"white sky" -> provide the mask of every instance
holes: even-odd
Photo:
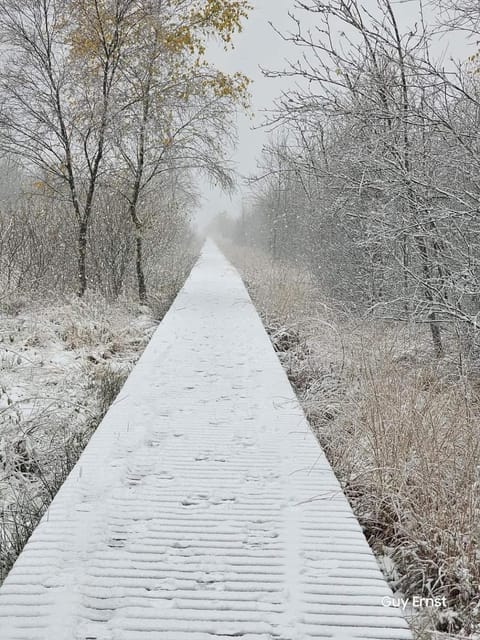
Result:
[[[239,115],[237,123],[239,136],[239,144],[233,156],[238,172],[243,175],[249,175],[255,172],[256,162],[266,138],[266,131],[255,129],[262,121],[262,110],[271,107],[274,100],[280,93],[283,87],[288,87],[292,81],[281,79],[267,79],[263,77],[260,67],[271,69],[283,68],[288,55],[292,56],[292,46],[281,39],[269,24],[269,20],[283,31],[289,29],[288,11],[293,9],[295,0],[249,0],[254,7],[241,35],[236,36],[234,50],[226,52],[220,47],[211,47],[208,58],[223,70],[229,72],[241,71],[251,79],[252,109],[255,115],[253,119],[244,115]],[[198,214],[198,223],[202,225],[222,210],[234,213],[240,209],[241,194],[237,193],[232,199],[219,189],[211,187],[206,180],[201,186],[204,201]]]
[[[296,81],[292,79],[276,79],[266,78],[262,75],[261,67],[273,70],[279,70],[287,67],[287,59],[294,60],[298,57],[299,50],[291,43],[283,41],[270,25],[270,21],[284,34],[292,28],[292,23],[288,15],[289,10],[302,16],[302,22],[307,14],[294,11],[295,0],[249,0],[254,7],[242,33],[235,37],[235,50],[225,52],[222,47],[212,46],[209,52],[209,59],[225,72],[241,71],[253,81],[251,86],[253,118],[242,115],[238,115],[239,144],[233,155],[233,159],[240,175],[247,176],[255,172],[257,160],[268,135],[266,131],[258,128],[263,119],[262,111],[270,108],[283,89],[287,89]],[[217,188],[211,186],[206,180],[200,184],[200,190],[203,197],[203,202],[197,214],[197,223],[202,226],[218,213],[224,210],[235,215],[240,211],[242,195],[241,179],[239,179],[240,188],[232,198]],[[418,0],[396,0],[396,12],[401,22],[410,24],[418,16]],[[447,46],[452,50],[455,57],[465,57],[472,52],[465,42],[448,42],[444,38],[438,48],[438,53],[443,52]],[[377,0],[364,0],[364,6],[374,9]]]

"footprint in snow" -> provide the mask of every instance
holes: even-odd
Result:
[[[209,501],[210,496],[207,494],[196,494],[198,495],[188,496],[181,501],[182,506],[188,507],[193,506],[197,506],[201,504]]]

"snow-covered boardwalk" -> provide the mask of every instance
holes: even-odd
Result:
[[[310,638],[408,639],[411,635],[398,609],[382,606],[382,598],[391,595],[358,524],[324,456],[311,433],[294,394],[238,274],[211,242],[207,242],[199,262],[116,400],[0,590],[0,640],[213,640],[236,638],[247,640],[306,640]]]

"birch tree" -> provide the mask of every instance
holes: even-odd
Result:
[[[139,298],[144,303],[147,298],[147,288],[142,261],[143,230],[145,223],[139,210],[142,199],[158,178],[167,172],[193,170],[206,172],[227,189],[232,183],[226,152],[233,137],[231,122],[237,103],[246,106],[248,79],[240,73],[229,76],[208,65],[203,58],[207,38],[218,38],[226,44],[230,42],[233,33],[241,28],[241,19],[245,14],[241,8],[244,3],[230,2],[218,6],[207,3],[197,11],[192,11],[190,3],[165,3],[148,15],[136,39],[135,54],[126,59],[123,70],[126,107],[120,116],[115,137],[115,147],[119,161],[116,165],[124,183],[120,192],[128,204],[129,215],[135,230],[136,256],[136,269]]]
[[[94,208],[96,191],[108,142],[108,133],[114,114],[112,99],[118,75],[119,62],[137,19],[135,0],[72,0],[68,2],[53,0],[3,0],[0,4],[0,26],[6,58],[0,80],[3,102],[0,112],[1,144],[4,150],[17,155],[32,168],[38,169],[42,182],[60,195],[68,198],[77,223],[78,293],[82,297],[87,287],[86,259],[88,230]]]
[[[207,40],[217,36],[229,47],[249,8],[245,0],[162,0],[157,3],[140,0],[0,0],[0,26],[4,60],[0,72],[0,149],[17,157],[32,176],[32,181],[42,193],[47,191],[66,201],[77,226],[77,248],[78,294],[82,297],[88,285],[87,262],[88,234],[97,205],[96,195],[101,185],[111,183],[118,177],[116,131],[128,121],[129,147],[121,159],[136,158],[127,168],[131,179],[128,190],[130,216],[137,230],[137,251],[141,258],[140,226],[137,206],[144,182],[152,179],[154,160],[146,170],[145,159],[147,146],[152,150],[152,135],[160,134],[171,106],[171,99],[165,98],[165,111],[159,115],[160,93],[166,84],[183,84],[181,63],[187,63],[187,76],[192,76],[192,67],[201,66]],[[219,93],[230,87],[244,93],[245,78],[217,75]],[[140,260],[138,264],[141,298],[145,297]],[[160,136],[160,148],[167,149],[171,144]],[[176,97],[185,104],[186,97],[177,92]]]

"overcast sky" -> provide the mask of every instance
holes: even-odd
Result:
[[[287,29],[289,25],[288,12],[294,5],[294,0],[249,0],[254,8],[241,34],[235,38],[235,50],[226,52],[220,47],[210,47],[209,59],[223,70],[230,72],[241,71],[251,79],[252,109],[255,115],[253,119],[244,115],[239,115],[237,122],[239,137],[239,143],[234,155],[235,163],[240,174],[248,175],[254,172],[257,158],[265,141],[266,133],[262,130],[255,130],[262,120],[262,110],[271,106],[283,87],[289,86],[290,83],[282,79],[265,79],[262,75],[260,68],[278,69],[285,66],[284,60],[291,51],[291,47],[278,36],[268,24],[273,21],[278,28]],[[218,189],[211,187],[206,181],[200,185],[204,200],[198,215],[199,224],[204,223],[223,210],[233,213],[239,209],[242,194],[237,193],[232,200]]]
[[[294,9],[295,0],[249,0],[254,7],[242,33],[236,36],[234,50],[225,52],[222,47],[212,46],[209,52],[210,61],[223,70],[229,72],[241,71],[253,81],[251,86],[253,118],[242,115],[238,116],[239,143],[233,157],[235,164],[240,175],[250,175],[255,172],[257,159],[266,140],[267,134],[265,130],[258,127],[263,119],[262,111],[271,108],[276,97],[295,82],[291,79],[274,79],[266,78],[262,75],[261,68],[276,70],[285,68],[287,59],[295,59],[298,52],[292,44],[282,40],[269,24],[271,21],[283,34],[291,28],[292,23],[287,14]],[[198,224],[202,226],[218,213],[224,210],[235,216],[240,210],[242,195],[242,188],[231,198],[220,190],[209,185],[206,180],[200,183],[203,202],[197,215]],[[400,22],[411,24],[418,14],[418,0],[399,0],[395,3]],[[465,57],[471,52],[471,48],[463,42],[448,43],[455,56]],[[444,51],[447,46],[447,40],[443,39],[437,47],[438,51]],[[375,0],[365,0],[364,4],[369,8],[375,5]],[[302,19],[307,14],[302,11]]]

